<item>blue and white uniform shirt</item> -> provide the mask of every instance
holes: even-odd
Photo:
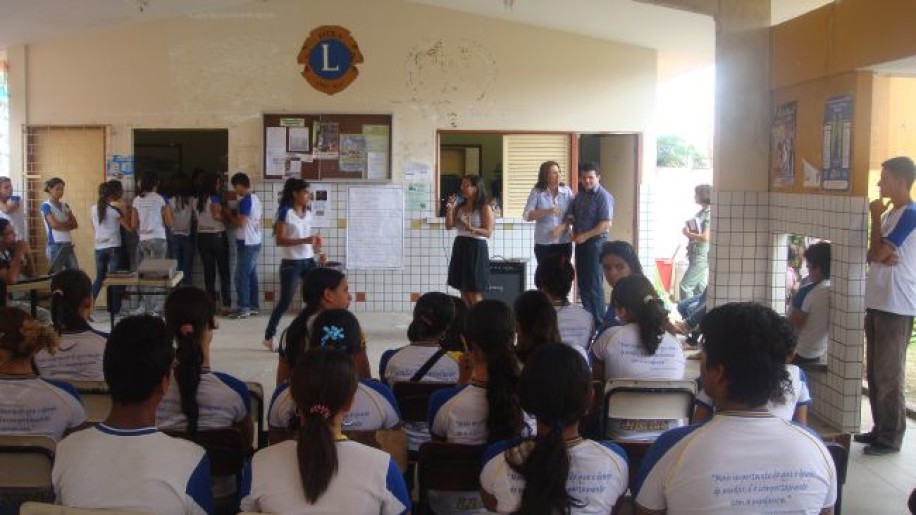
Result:
[[[245,245],[260,245],[262,241],[261,221],[262,215],[262,206],[258,197],[253,193],[249,193],[240,199],[238,205],[238,214],[246,217],[245,223],[237,228],[237,240]]]
[[[77,427],[86,422],[86,416],[79,394],[73,386],[63,382],[43,379],[30,375],[0,375],[0,434],[22,434],[47,436],[55,440],[60,440],[66,431]]]
[[[295,239],[306,238],[311,236],[312,226],[314,217],[311,211],[305,210],[301,217],[294,209],[289,206],[281,206],[277,212],[276,222],[280,222],[285,224],[285,237]],[[301,260],[314,258],[315,253],[311,244],[300,244],[302,245],[287,246],[281,247],[281,251],[282,259],[289,260]]]
[[[97,250],[112,248],[119,248],[121,245],[120,221],[123,213],[117,208],[113,206],[108,206],[105,210],[105,215],[100,223],[98,216],[98,205],[93,205],[90,209],[90,216],[94,229],[94,248]]]
[[[866,283],[865,298],[866,307],[904,316],[916,316],[916,240],[913,236],[916,225],[916,202],[894,209],[884,215],[881,230],[885,242],[891,244],[898,259],[897,263],[891,266],[873,262],[869,264]]]
[[[59,207],[54,204],[49,200],[45,200],[40,207],[40,212],[44,223],[46,227],[48,239],[47,240],[48,244],[70,242],[72,241],[70,231],[66,230],[58,230],[52,229],[46,218],[48,214],[60,223],[68,222],[71,211],[67,203],[61,203]]]
[[[767,411],[774,416],[787,421],[792,421],[797,408],[803,406],[810,406],[812,403],[806,375],[802,369],[795,365],[787,364],[786,369],[789,375],[791,383],[791,390],[786,392],[784,402],[778,403],[770,401],[767,406]],[[715,411],[715,405],[713,400],[707,393],[705,389],[701,389],[696,396],[695,403],[711,411]]]
[[[250,403],[247,386],[238,379],[225,373],[204,371],[201,375],[196,397],[199,407],[198,430],[219,429],[231,426],[243,420],[250,412]],[[173,377],[169,384],[168,390],[157,408],[156,417],[157,427],[166,430],[183,431],[187,429],[187,419],[181,409],[181,399],[177,380]]]
[[[70,381],[104,381],[103,364],[103,357],[108,334],[93,330],[88,330],[77,332],[66,332],[61,335],[59,344],[55,354],[51,354],[43,349],[34,355],[34,363],[39,373],[42,378]]]
[[[642,379],[660,379],[679,380],[683,378],[686,364],[686,359],[680,344],[674,336],[665,332],[655,354],[650,355],[641,343],[638,325],[630,323],[614,331],[605,331],[594,343],[591,350],[596,359],[604,363],[605,381],[617,378]]]
[[[368,431],[394,428],[400,424],[400,415],[395,398],[389,387],[377,381],[370,379],[363,379],[358,383],[352,407],[350,411],[343,420],[342,427],[343,431]],[[289,389],[289,383],[285,382],[278,386],[271,400],[268,415],[268,425],[272,428],[288,430],[296,416],[294,400]]]

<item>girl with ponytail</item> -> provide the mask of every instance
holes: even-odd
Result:
[[[122,257],[122,244],[121,229],[131,230],[131,209],[121,200],[123,193],[123,188],[120,182],[116,180],[109,180],[99,185],[97,203],[90,208],[90,218],[93,225],[95,237],[95,253],[96,275],[92,288],[92,300],[96,299],[108,273],[118,270]],[[111,313],[118,313],[121,308],[121,293],[124,287],[111,287],[111,294],[108,301],[112,304],[108,307]]]
[[[490,511],[525,515],[586,514],[610,514],[615,512],[619,500],[627,489],[628,467],[625,452],[615,444],[583,439],[579,434],[579,420],[587,411],[593,397],[588,364],[576,351],[565,345],[548,345],[537,348],[527,362],[519,382],[519,398],[523,409],[537,419],[537,437],[528,440],[503,442],[493,445],[486,451],[481,476],[481,492],[484,504]]]
[[[685,356],[677,339],[665,330],[668,323],[667,313],[651,282],[642,275],[631,275],[618,281],[613,290],[611,301],[616,311],[617,318],[625,324],[618,329],[602,333],[592,347],[594,379],[602,381],[618,378],[683,379],[685,365]]]
[[[214,332],[218,328],[215,317],[215,306],[210,296],[203,290],[193,287],[179,287],[168,296],[164,308],[166,325],[176,344],[176,364],[169,387],[156,412],[157,426],[161,429],[186,432],[193,435],[202,430],[226,428],[231,426],[240,428],[245,442],[252,442],[253,428],[247,387],[242,381],[228,374],[210,371],[210,347]]]
[[[298,440],[288,440],[261,450],[253,457],[250,480],[243,481],[241,508],[246,511],[278,513],[344,513],[354,515],[391,515],[407,513],[410,507],[410,498],[400,471],[391,456],[383,451],[348,440],[343,434],[343,421],[353,404],[357,385],[356,371],[351,357],[344,352],[333,348],[309,349],[297,359],[291,377],[290,388],[297,407],[301,428]]]
[[[63,270],[52,277],[51,286],[52,294],[51,307],[53,327],[60,337],[56,352],[52,354],[46,349],[39,350],[34,359],[36,368],[41,376],[46,379],[92,381],[104,381],[103,364],[103,355],[108,335],[94,330],[87,321],[93,308],[92,285],[88,276],[82,270]]]

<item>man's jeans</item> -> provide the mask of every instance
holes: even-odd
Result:
[[[167,240],[163,238],[154,238],[156,239],[142,240],[138,243],[137,250],[137,260],[138,266],[147,259],[164,259],[167,254]],[[159,293],[156,288],[145,287],[140,289],[142,297],[141,300],[141,306],[146,314],[153,314],[158,315],[161,311],[162,297],[158,295],[148,295],[148,293]]]
[[[271,314],[265,333],[265,339],[272,339],[276,333],[276,329],[282,316],[288,309],[292,301],[293,296],[300,282],[311,270],[317,268],[317,264],[314,258],[309,259],[295,260],[289,260],[285,259],[281,261],[280,270],[280,296]]]
[[[245,245],[244,242],[237,241],[237,264],[235,274],[235,283],[237,294],[237,307],[240,313],[259,309],[259,288],[257,272],[257,262],[261,246],[260,244],[254,245]]]
[[[603,322],[604,308],[603,274],[599,259],[600,250],[607,238],[606,235],[598,235],[581,244],[575,245],[575,251],[577,282],[579,289],[579,293],[584,309],[594,316],[596,327]]]
[[[92,298],[96,299],[102,287],[103,282],[107,276],[107,274],[118,270],[121,257],[121,246],[95,250],[96,277],[92,287]],[[118,313],[121,309],[121,298],[124,287],[113,286],[109,287],[108,300],[108,311],[111,313]]]

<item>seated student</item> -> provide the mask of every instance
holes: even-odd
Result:
[[[609,286],[613,289],[620,279],[633,275],[645,275],[635,250],[627,241],[615,240],[603,244],[599,257],[604,276]],[[610,328],[623,325],[618,319],[613,302],[609,302],[603,324],[598,329],[599,334]]]
[[[382,429],[391,429],[400,426],[400,414],[393,394],[388,386],[371,378],[370,368],[360,325],[355,315],[344,309],[333,309],[323,311],[314,319],[307,349],[335,349],[345,352],[352,358],[359,380],[352,407],[343,421],[343,431],[372,431]],[[268,421],[271,443],[275,443],[291,437],[299,428],[299,421],[295,412],[296,406],[287,380],[278,386],[272,397],[268,414]]]
[[[786,422],[766,411],[767,402],[786,393],[791,383],[785,364],[785,348],[772,342],[782,340],[787,326],[772,309],[755,303],[730,303],[711,310],[701,324],[704,354],[700,369],[706,389],[718,408],[712,420],[704,424],[672,429],[660,436],[646,454],[634,487],[638,514],[673,513],[711,513],[734,514],[767,512],[794,513],[832,513],[837,491],[837,476],[833,461],[818,436],[799,426]]]
[[[410,345],[396,349],[389,349],[382,354],[380,362],[380,376],[387,385],[406,381],[443,383],[458,383],[460,376],[460,365],[455,353],[448,352],[440,346],[440,341],[452,322],[455,312],[454,304],[450,296],[439,292],[428,292],[419,298],[413,310],[413,318],[408,328],[407,334]],[[428,423],[404,423],[408,438],[408,450],[417,451],[420,444],[429,440]]]
[[[805,251],[804,256],[809,274],[792,298],[788,313],[789,320],[798,330],[798,342],[793,363],[798,364],[818,362],[827,350],[829,339],[828,331],[831,248],[828,242],[820,242],[809,246]]]
[[[51,285],[52,294],[51,307],[53,326],[60,336],[56,351],[53,355],[45,349],[40,350],[34,357],[34,364],[40,376],[46,379],[92,381],[104,381],[103,360],[105,346],[108,335],[94,330],[87,321],[93,307],[92,294],[92,284],[88,276],[81,270],[72,269],[59,272],[52,278]]]
[[[319,313],[327,309],[348,309],[350,301],[349,287],[347,276],[339,271],[331,268],[317,268],[308,272],[302,285],[302,293],[303,309],[281,335],[280,343],[277,350],[279,358],[276,376],[278,385],[287,380],[296,358],[302,353],[302,349],[306,347],[312,322]]]
[[[797,366],[791,363],[794,357],[797,338],[795,330],[786,318],[780,317],[781,328],[772,332],[774,338],[772,343],[782,349],[787,364],[785,366],[790,379],[791,385],[783,391],[777,392],[777,398],[769,401],[766,407],[769,413],[784,420],[795,422],[802,425],[807,425],[807,414],[808,408],[812,403],[805,372]],[[695,409],[690,423],[701,423],[712,417],[715,410],[715,405],[713,400],[703,387],[695,399]]]
[[[350,515],[390,515],[408,513],[411,503],[403,478],[394,460],[385,452],[348,440],[343,434],[343,422],[353,403],[358,384],[353,359],[345,353],[334,349],[310,349],[297,359],[290,380],[292,394],[297,406],[302,428],[297,441],[289,440],[260,450],[254,456],[249,474],[243,479],[241,508],[246,511],[277,513],[320,514],[338,513]]]
[[[515,353],[523,364],[533,351],[540,346],[561,341],[558,325],[557,314],[552,303],[544,292],[536,290],[529,290],[516,297],[513,308],[517,332],[515,347]],[[591,322],[591,314],[585,313]]]
[[[18,282],[23,271],[23,265],[29,254],[28,242],[24,240],[17,240],[16,231],[10,220],[0,217],[0,278],[1,290],[5,292],[7,286]],[[49,313],[44,308],[38,307],[36,312],[39,322],[44,325],[51,325],[51,319]],[[15,307],[28,312],[31,307],[28,302],[7,301],[4,293],[4,299],[6,306]]]
[[[59,441],[65,432],[71,431],[85,423],[86,415],[77,391],[67,383],[39,378],[33,371],[32,358],[39,349],[55,350],[58,342],[57,334],[53,330],[34,321],[26,312],[14,307],[0,308],[0,414],[0,434],[20,434],[43,435]]]
[[[557,260],[548,260],[538,266],[535,275],[535,284],[537,288],[546,294],[554,304],[556,310],[561,341],[567,344],[578,348],[588,360],[587,353],[595,327],[594,319],[588,311],[568,301],[568,296],[575,278],[575,270],[567,259],[562,258]]]
[[[519,393],[522,408],[537,419],[537,438],[513,440],[493,445],[487,450],[480,476],[482,497],[487,509],[500,513],[522,513],[526,515],[546,515],[560,513],[575,515],[614,513],[621,497],[627,489],[628,469],[625,452],[615,444],[583,439],[579,434],[579,420],[586,413],[593,397],[588,364],[573,349],[563,345],[545,345],[536,350],[528,360],[520,378]]]
[[[150,316],[132,316],[124,319],[115,326],[105,350],[104,369],[112,400],[112,408],[107,418],[97,426],[72,434],[58,444],[52,475],[57,503],[70,507],[121,510],[168,514],[199,514],[212,513],[211,483],[208,460],[204,449],[189,441],[170,437],[158,431],[155,425],[156,408],[168,389],[174,355],[170,335],[161,319]]]

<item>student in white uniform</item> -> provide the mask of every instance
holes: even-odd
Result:
[[[342,427],[344,431],[371,431],[396,428],[400,425],[400,415],[395,398],[389,387],[378,381],[372,379],[362,331],[355,315],[344,309],[332,309],[323,311],[315,317],[309,337],[308,349],[335,349],[347,353],[353,360],[359,379],[352,408],[344,419]],[[268,421],[271,444],[288,438],[298,430],[298,418],[295,413],[295,404],[287,381],[280,384],[273,395],[268,413]]]
[[[562,342],[558,327],[557,313],[552,302],[542,291],[534,290],[529,290],[522,293],[515,299],[513,307],[517,331],[515,351],[520,361],[524,363],[534,350],[540,346]]]
[[[139,240],[137,247],[137,260],[138,266],[148,259],[165,259],[167,251],[166,227],[172,224],[171,212],[163,197],[157,193],[158,185],[158,178],[154,172],[147,172],[140,178],[138,195],[133,199],[133,210],[131,218],[132,229],[137,232]],[[158,316],[161,310],[162,302],[158,295],[143,295],[140,310],[147,314]],[[151,292],[151,288],[144,288],[143,293]]]
[[[23,200],[20,196],[13,193],[12,180],[8,177],[0,177],[0,218],[9,220],[13,227],[17,240],[23,240],[27,239],[28,235],[25,229],[25,221]]]
[[[549,297],[556,310],[561,341],[576,348],[588,359],[587,353],[595,328],[595,321],[591,314],[583,308],[570,302],[568,298],[575,276],[575,271],[568,259],[562,257],[555,260],[547,260],[538,265],[535,274],[535,286]]]
[[[107,418],[99,425],[75,433],[58,443],[52,476],[57,503],[68,507],[135,511],[167,515],[199,515],[213,512],[209,463],[204,449],[189,441],[170,437],[158,431],[155,425],[156,408],[168,388],[174,355],[171,338],[161,319],[148,316],[132,316],[124,319],[115,326],[105,352],[105,376],[112,399],[112,408]]]
[[[236,228],[236,252],[237,261],[235,277],[235,282],[237,297],[237,310],[232,316],[236,319],[242,319],[259,314],[259,294],[257,264],[262,242],[261,228],[262,206],[260,200],[256,194],[251,191],[251,183],[249,177],[244,173],[235,173],[230,181],[238,198],[237,210],[228,212]]]
[[[767,402],[785,393],[790,384],[783,347],[774,344],[785,324],[772,309],[755,303],[731,303],[712,309],[701,323],[704,353],[700,368],[705,387],[717,406],[716,416],[704,424],[672,429],[660,436],[646,454],[633,489],[638,514],[667,513],[673,515],[682,513],[733,514],[772,512],[789,513],[832,513],[837,493],[837,475],[832,458],[818,436],[805,428],[773,416],[766,409]]]
[[[165,318],[167,326],[176,344],[176,364],[173,381],[157,410],[157,426],[162,429],[184,431],[193,434],[201,430],[237,427],[241,430],[244,442],[252,441],[253,428],[247,387],[242,381],[228,374],[210,371],[210,349],[214,333],[217,328],[214,304],[203,290],[192,287],[180,287],[169,295],[165,304]]]
[[[182,286],[191,286],[193,282],[193,267],[195,248],[194,219],[194,212],[192,190],[190,179],[186,174],[180,172],[173,175],[169,180],[168,199],[168,204],[172,214],[172,223],[169,234],[169,258],[177,260],[177,269],[183,272]]]
[[[303,309],[290,324],[281,336],[278,351],[279,358],[277,370],[277,385],[287,380],[297,357],[301,354],[309,341],[311,326],[316,316],[324,310],[333,309],[347,309],[351,300],[348,281],[346,275],[335,269],[329,268],[317,268],[308,273],[303,284],[302,293]]]
[[[52,297],[51,304],[52,321],[55,329],[60,336],[56,351],[52,354],[46,349],[40,350],[34,357],[35,366],[40,376],[46,379],[89,381],[104,381],[103,366],[103,358],[105,346],[108,335],[94,330],[87,321],[93,307],[90,277],[80,270],[65,270],[55,274],[51,282]]]
[[[276,245],[281,248],[280,279],[280,295],[270,316],[265,332],[264,346],[273,351],[275,350],[274,339],[280,319],[288,310],[297,287],[307,274],[318,266],[315,256],[321,249],[321,238],[317,233],[312,235],[313,216],[310,209],[311,195],[308,182],[296,178],[289,178],[285,183],[279,202],[279,206],[274,225],[274,234]]]
[[[74,388],[67,383],[43,379],[35,375],[32,368],[33,355],[40,349],[54,350],[58,342],[57,334],[50,328],[39,324],[23,311],[13,307],[0,307],[0,414],[0,434],[19,434],[42,435],[58,440],[66,433],[85,423],[86,417],[79,395]]]
[[[130,217],[132,210],[121,200],[123,193],[123,187],[119,181],[111,180],[103,183],[99,186],[97,203],[90,208],[90,216],[95,234],[95,253],[96,275],[95,280],[92,285],[92,300],[96,300],[108,273],[118,270],[122,257],[121,252],[122,244],[121,229],[131,230]],[[111,292],[108,298],[110,304],[108,308],[111,313],[119,313],[121,308],[121,298],[123,287],[111,287]]]
[[[829,340],[828,330],[829,322],[830,272],[831,248],[829,242],[821,242],[810,245],[804,252],[808,275],[791,300],[788,312],[789,321],[798,329],[798,343],[793,364],[818,363],[827,351]]]
[[[73,248],[71,231],[78,228],[78,223],[69,206],[61,200],[64,194],[65,183],[62,179],[55,177],[45,182],[45,191],[49,196],[47,200],[41,204],[40,211],[47,233],[47,240],[46,255],[49,264],[54,264],[58,259],[59,254],[66,253],[60,264],[60,269],[78,269],[79,267]]]
[[[419,298],[413,310],[413,318],[408,328],[407,334],[410,344],[404,347],[386,350],[381,356],[379,368],[379,375],[385,383],[392,386],[398,382],[419,381],[437,383],[458,383],[461,375],[458,353],[448,352],[440,346],[440,341],[454,318],[455,308],[451,297],[441,292],[427,292]],[[420,445],[430,439],[428,423],[405,423],[405,429],[408,435],[408,450],[417,451]]]
[[[242,481],[242,510],[273,513],[373,515],[392,515],[409,513],[411,502],[403,477],[392,457],[383,451],[348,440],[343,434],[343,422],[354,401],[357,384],[356,372],[351,356],[334,349],[311,349],[297,359],[291,378],[291,391],[297,405],[302,429],[297,441],[288,440],[261,450],[255,454],[249,474]]]
[[[557,513],[576,515],[614,513],[621,497],[627,489],[628,467],[625,451],[615,444],[584,439],[579,435],[579,421],[589,408],[593,396],[588,365],[577,352],[565,345],[546,345],[537,349],[529,359],[522,373],[519,385],[521,407],[537,419],[537,438],[502,442],[492,446],[486,451],[480,476],[482,497],[487,508],[498,513],[523,513],[527,515],[547,515]]]
[[[207,173],[202,180],[201,189],[195,203],[195,210],[198,223],[197,228],[197,247],[203,267],[205,289],[215,303],[219,299],[222,305],[221,314],[227,316],[231,310],[231,300],[229,244],[227,236],[222,203],[222,180],[220,175],[216,173]],[[217,294],[215,283],[218,271],[220,284],[219,294]]]

